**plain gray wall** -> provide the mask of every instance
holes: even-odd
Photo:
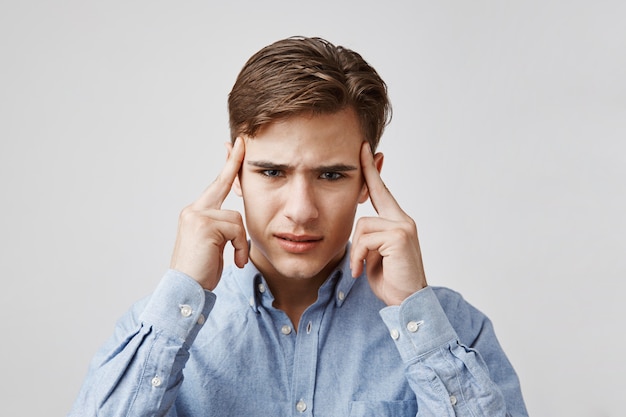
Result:
[[[387,154],[382,176],[403,207],[417,221],[429,283],[455,288],[493,319],[502,344],[520,375],[529,410],[533,416],[622,416],[625,366],[622,350],[626,267],[626,28],[626,3],[617,1],[351,1],[304,2],[18,1],[0,3],[0,169],[1,193],[0,239],[2,367],[0,382],[3,416],[64,416],[76,395],[91,357],[112,331],[116,319],[137,299],[150,293],[168,266],[179,210],[193,200],[217,174],[226,156],[222,143],[228,140],[226,98],[238,71],[250,55],[272,41],[292,35],[318,35],[359,51],[387,80],[395,112],[380,149]],[[236,209],[241,203],[233,196],[225,204]]]

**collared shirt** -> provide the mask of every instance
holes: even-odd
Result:
[[[517,376],[497,341],[490,321],[457,293],[445,288],[428,287],[412,295],[399,306],[387,306],[372,293],[366,277],[352,278],[347,256],[319,289],[317,301],[305,310],[296,330],[284,312],[273,307],[274,298],[263,277],[250,261],[243,269],[227,267],[215,292],[204,290],[192,278],[173,270],[168,271],[152,296],[138,303],[118,322],[114,335],[95,357],[70,416],[187,416],[192,417],[263,416],[408,416],[471,416],[476,417],[527,416]]]

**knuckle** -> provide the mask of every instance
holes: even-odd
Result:
[[[235,210],[221,210],[222,213],[224,213],[224,219],[233,224],[239,227],[243,227],[243,218],[241,213]]]
[[[179,216],[179,222],[181,226],[184,225],[188,228],[194,229],[199,231],[208,228],[212,222],[212,219],[204,215],[203,215],[194,208],[193,205],[191,205],[184,208],[181,212]]]
[[[413,218],[412,218],[409,216],[407,216],[406,221],[407,227],[411,230],[415,230],[417,229],[417,225]]]
[[[234,219],[236,223],[241,224],[241,227],[243,227],[243,217],[241,213],[237,211],[234,211],[233,213]]]
[[[353,236],[353,240],[356,240],[359,235],[362,228],[362,219],[359,219],[355,224],[353,228],[353,232],[352,234]]]
[[[210,218],[205,216],[194,216],[194,221],[195,227],[201,230],[207,228],[213,223],[213,219]]]
[[[194,210],[191,204],[188,206],[184,207],[181,211],[179,215],[180,220],[185,222],[189,220],[194,214]]]
[[[237,235],[238,236],[243,237],[245,240],[245,227],[244,229],[243,225],[237,225],[236,231]]]
[[[395,228],[393,231],[394,239],[397,239],[398,241],[405,242],[411,241],[413,238],[413,234],[410,228],[405,228],[401,227],[399,228]]]

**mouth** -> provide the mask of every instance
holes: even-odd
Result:
[[[322,236],[310,235],[279,234],[278,234],[274,234],[278,240],[278,244],[287,252],[296,254],[309,252],[313,250],[322,242],[323,238]]]
[[[322,241],[322,237],[318,236],[308,235],[303,235],[283,234],[276,234],[275,236],[280,239],[291,242],[303,243],[314,242]]]

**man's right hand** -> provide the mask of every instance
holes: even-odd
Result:
[[[242,138],[237,138],[234,145],[229,147],[228,157],[224,167],[216,179],[203,193],[198,200],[182,210],[180,215],[177,236],[170,267],[192,277],[201,284],[204,289],[213,290],[217,285],[220,279],[223,267],[223,251],[227,242],[231,241],[234,248],[234,263],[241,268],[248,262],[248,246],[241,214],[236,211],[220,209],[222,204],[229,193],[242,164],[245,153],[245,146]]]

